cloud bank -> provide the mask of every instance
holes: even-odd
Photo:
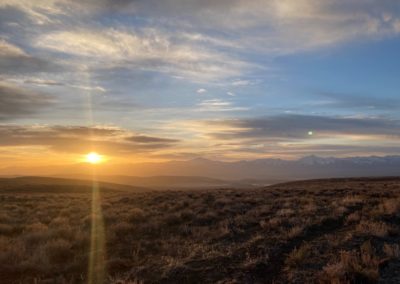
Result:
[[[94,150],[107,155],[115,156],[129,154],[137,154],[145,152],[149,152],[170,147],[178,143],[180,140],[149,136],[134,133],[130,131],[119,128],[113,127],[95,126],[91,127],[83,126],[28,126],[6,125],[0,125],[0,135],[2,138],[0,142],[0,147],[11,147],[34,146],[44,147],[51,151],[69,153],[82,154]]]

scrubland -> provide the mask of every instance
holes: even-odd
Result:
[[[225,189],[182,191],[157,191],[137,192],[100,190],[100,205],[104,223],[105,257],[105,283],[400,283],[400,179],[356,179],[322,180],[288,183],[257,189]],[[47,191],[36,190],[39,186],[29,190],[29,185],[25,184],[10,190],[0,190],[0,283],[87,283],[92,223],[92,195],[89,187],[71,191],[65,186],[53,192],[51,186],[47,184]]]

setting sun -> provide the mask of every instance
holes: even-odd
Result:
[[[103,157],[97,153],[95,152],[91,152],[89,153],[85,156],[86,163],[87,162],[93,164],[97,164],[102,162],[103,161]]]

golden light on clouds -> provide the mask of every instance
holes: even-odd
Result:
[[[104,161],[104,160],[103,156],[98,154],[99,153],[93,152],[89,152],[85,157],[85,161],[88,163],[94,164],[98,164]]]

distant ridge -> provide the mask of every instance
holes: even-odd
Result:
[[[261,182],[264,184],[271,184],[266,182],[249,180],[229,181],[220,179],[198,176],[157,176],[143,177],[119,175],[102,175],[98,176],[98,180],[118,184],[123,184],[142,187],[169,189],[211,188],[234,187],[236,188],[241,187],[252,187],[254,182],[256,183]],[[90,179],[90,176],[84,175],[73,175],[71,176],[61,176],[68,178],[87,180]]]
[[[350,182],[370,183],[373,182],[400,182],[400,176],[380,176],[378,177],[353,177],[333,178],[309,179],[292,181],[279,183],[274,184],[266,187],[267,188],[275,188],[291,186],[295,186],[299,187],[306,186],[315,185],[317,186],[322,184],[320,183],[327,184],[336,184],[340,183],[344,184]]]
[[[0,193],[9,192],[23,192],[27,193],[34,192],[38,193],[55,192],[73,192],[77,193],[90,192],[93,187],[93,181],[89,180],[72,179],[48,177],[28,176],[24,176],[22,177],[0,178]],[[150,190],[149,188],[126,185],[98,181],[96,183],[101,191],[116,192],[141,192]]]
[[[104,164],[98,167],[99,175],[113,175],[137,177],[167,176],[184,177],[204,177],[225,180],[260,179],[264,181],[289,180],[321,178],[365,176],[395,176],[400,175],[400,155],[386,156],[352,157],[341,158],[331,157],[321,157],[312,155],[295,160],[269,159],[260,159],[245,161],[227,162],[210,160],[202,158],[198,158],[184,161],[172,161],[156,163],[137,163],[118,165],[112,165]],[[0,175],[41,175],[54,176],[89,175],[91,171],[91,166],[87,164],[73,164],[75,165],[44,167],[46,168],[6,168],[0,169]],[[217,183],[220,181],[215,180],[211,183]]]

